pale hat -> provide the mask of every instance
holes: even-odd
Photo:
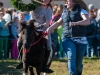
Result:
[[[89,4],[88,7],[89,10],[95,9],[95,8],[93,4]]]

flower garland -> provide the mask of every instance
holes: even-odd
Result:
[[[23,11],[30,11],[35,10],[38,5],[39,7],[39,3],[32,1],[31,3],[27,4],[23,3],[23,1],[21,0],[10,0],[11,5],[18,10]],[[38,0],[40,1],[42,0]]]

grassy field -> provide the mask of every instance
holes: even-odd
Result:
[[[84,65],[83,70],[83,74],[81,75],[100,75],[100,59],[99,59],[95,57],[93,58],[89,58],[91,59],[84,58],[83,63]],[[16,60],[6,59],[8,60],[0,60],[0,75],[22,75],[22,70],[17,70],[13,68],[20,62]],[[50,75],[68,75],[68,73],[66,65],[67,59],[54,59],[50,68],[55,71],[51,74],[47,74]]]

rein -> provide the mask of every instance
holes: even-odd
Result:
[[[38,43],[42,38],[43,37],[44,37],[48,34],[46,33],[43,31],[42,30],[42,34],[40,38],[35,42],[30,45],[30,47],[34,45]],[[30,50],[30,48],[29,49],[29,50],[24,49],[23,51],[24,53],[28,53]]]
[[[46,33],[43,31],[42,30],[42,34],[40,38],[35,42],[30,45],[32,46],[38,43],[42,38],[43,37],[44,37],[48,34]]]

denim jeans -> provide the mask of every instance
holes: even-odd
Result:
[[[47,50],[51,50],[52,46],[51,37],[50,33],[48,36],[47,34]]]
[[[97,58],[98,57],[98,53],[97,46],[98,40],[97,42],[97,37],[94,37],[93,40],[93,49],[94,51],[93,56],[94,54]]]
[[[88,43],[86,51],[87,57],[93,57],[93,54],[94,52],[92,44],[93,44],[93,37],[88,37],[87,39]]]
[[[87,46],[86,53],[88,58],[91,57],[93,57],[94,52],[93,48],[88,45]]]
[[[77,75],[82,73],[82,69],[83,67],[82,62],[84,55],[84,54],[86,50],[87,44],[83,44],[70,40],[72,39],[67,38],[63,38],[62,40],[62,44],[65,51],[68,57],[68,67],[69,75]]]

